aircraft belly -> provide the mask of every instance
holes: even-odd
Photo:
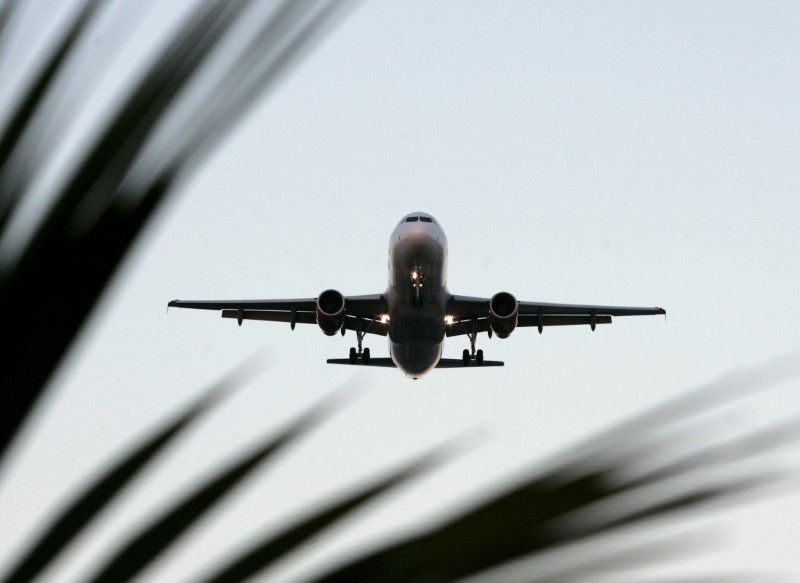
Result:
[[[445,327],[443,315],[437,313],[431,317],[421,317],[418,313],[406,314],[402,313],[412,310],[397,309],[391,315],[391,321],[388,332],[391,341],[400,344],[406,343],[421,344],[438,344],[442,342],[445,336]],[[428,311],[419,308],[416,312]]]
[[[441,358],[444,343],[432,344],[408,343],[399,343],[390,342],[390,354],[393,361],[397,367],[408,377],[415,379],[419,379],[435,367]]]

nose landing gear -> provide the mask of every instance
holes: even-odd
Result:
[[[414,292],[414,306],[423,306],[423,294],[422,290],[425,278],[424,274],[420,268],[414,268],[410,271],[409,276]]]

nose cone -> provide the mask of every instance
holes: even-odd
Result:
[[[437,255],[447,249],[447,238],[441,226],[431,216],[424,213],[413,213],[405,216],[393,231],[389,241],[389,252],[396,255],[411,256],[416,260],[422,260],[432,253]]]
[[[398,368],[408,377],[416,380],[422,377],[435,367],[441,357],[442,351],[442,344],[431,345],[429,344],[424,345],[420,344],[406,344],[400,345],[392,343],[390,351],[391,357]]]

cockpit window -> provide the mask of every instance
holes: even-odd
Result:
[[[431,223],[432,221],[433,220],[429,217],[421,216],[419,217],[421,221]]]
[[[416,216],[412,216],[414,217],[408,217],[405,219],[407,223],[408,222],[414,222],[418,221],[420,217]]]

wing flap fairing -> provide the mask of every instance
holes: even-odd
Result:
[[[361,318],[361,331],[362,333],[386,336],[388,325],[378,320],[366,318]],[[348,330],[358,331],[359,321],[358,317],[348,315],[345,320],[344,327]]]
[[[270,321],[291,323],[293,321],[300,324],[316,324],[316,314],[313,312],[294,312],[294,318],[292,312],[283,311],[253,310],[223,309],[222,312],[222,317],[236,319],[249,320]]]
[[[591,316],[570,315],[548,315],[542,317],[541,325],[545,327],[550,326],[585,325],[592,325],[593,319]],[[535,327],[539,325],[539,316],[519,315],[517,327]],[[594,316],[594,323],[597,324],[612,324],[612,316]]]
[[[537,327],[541,324],[543,327],[556,326],[581,325],[592,325],[592,316],[568,315],[554,315],[542,316],[540,323],[539,315],[519,315],[517,323],[517,327]],[[446,336],[449,337],[471,334],[473,329],[473,320],[461,320],[448,327],[446,331]],[[489,328],[489,322],[487,318],[482,318],[477,320],[477,333],[487,332]],[[612,316],[594,316],[594,324],[612,324]]]

